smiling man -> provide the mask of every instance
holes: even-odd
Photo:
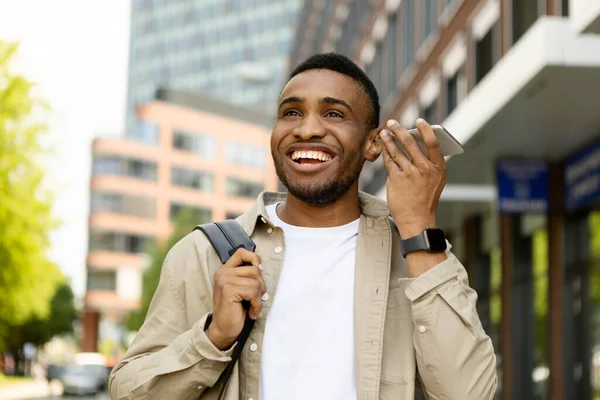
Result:
[[[445,183],[446,164],[431,126],[421,119],[416,124],[428,149],[426,157],[415,140],[397,121],[389,120],[383,130],[379,125],[380,104],[373,84],[359,67],[343,56],[329,53],[312,56],[294,71],[281,94],[271,140],[271,150],[277,173],[288,193],[264,193],[238,221],[257,244],[255,253],[240,250],[223,266],[203,233],[194,232],[175,245],[165,260],[160,281],[145,322],[128,351],[111,375],[110,393],[113,399],[217,399],[224,383],[220,377],[230,361],[246,316],[242,301],[250,301],[249,316],[257,321],[228,385],[225,398],[231,400],[358,399],[409,400],[422,391],[429,399],[492,400],[497,386],[495,353],[476,313],[476,294],[468,285],[465,269],[451,252],[442,231],[436,228],[436,206]],[[387,203],[359,191],[358,179],[365,161],[373,162],[382,154],[388,172]],[[401,141],[410,159],[396,146],[393,135]]]

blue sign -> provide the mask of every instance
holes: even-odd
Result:
[[[588,204],[594,200],[600,197],[600,141],[594,145],[584,150],[567,160],[565,164],[565,201],[566,209],[570,211]]]
[[[547,162],[539,160],[500,160],[497,165],[498,205],[500,213],[546,213],[548,206],[548,166]]]

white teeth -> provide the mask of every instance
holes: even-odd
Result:
[[[318,151],[294,151],[291,155],[292,160],[305,159],[316,159],[325,162],[331,160],[332,158],[331,156],[325,153]]]

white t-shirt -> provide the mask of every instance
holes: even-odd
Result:
[[[275,205],[269,205],[267,211],[270,219],[277,226],[283,229],[285,241],[285,256],[276,294],[267,319],[263,343],[260,376],[260,400],[320,400],[356,400],[354,334],[354,299],[355,259],[359,220],[338,227],[324,228],[310,228],[293,226],[285,223],[278,218]]]

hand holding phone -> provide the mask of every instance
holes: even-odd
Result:
[[[461,154],[465,151],[459,141],[453,137],[444,127],[438,124],[439,125],[431,125],[440,145],[441,153],[446,157]],[[421,149],[426,156],[429,154],[423,140],[421,134],[417,128],[408,130],[408,131],[417,141]],[[394,136],[395,141],[399,148],[406,152],[399,140]]]

